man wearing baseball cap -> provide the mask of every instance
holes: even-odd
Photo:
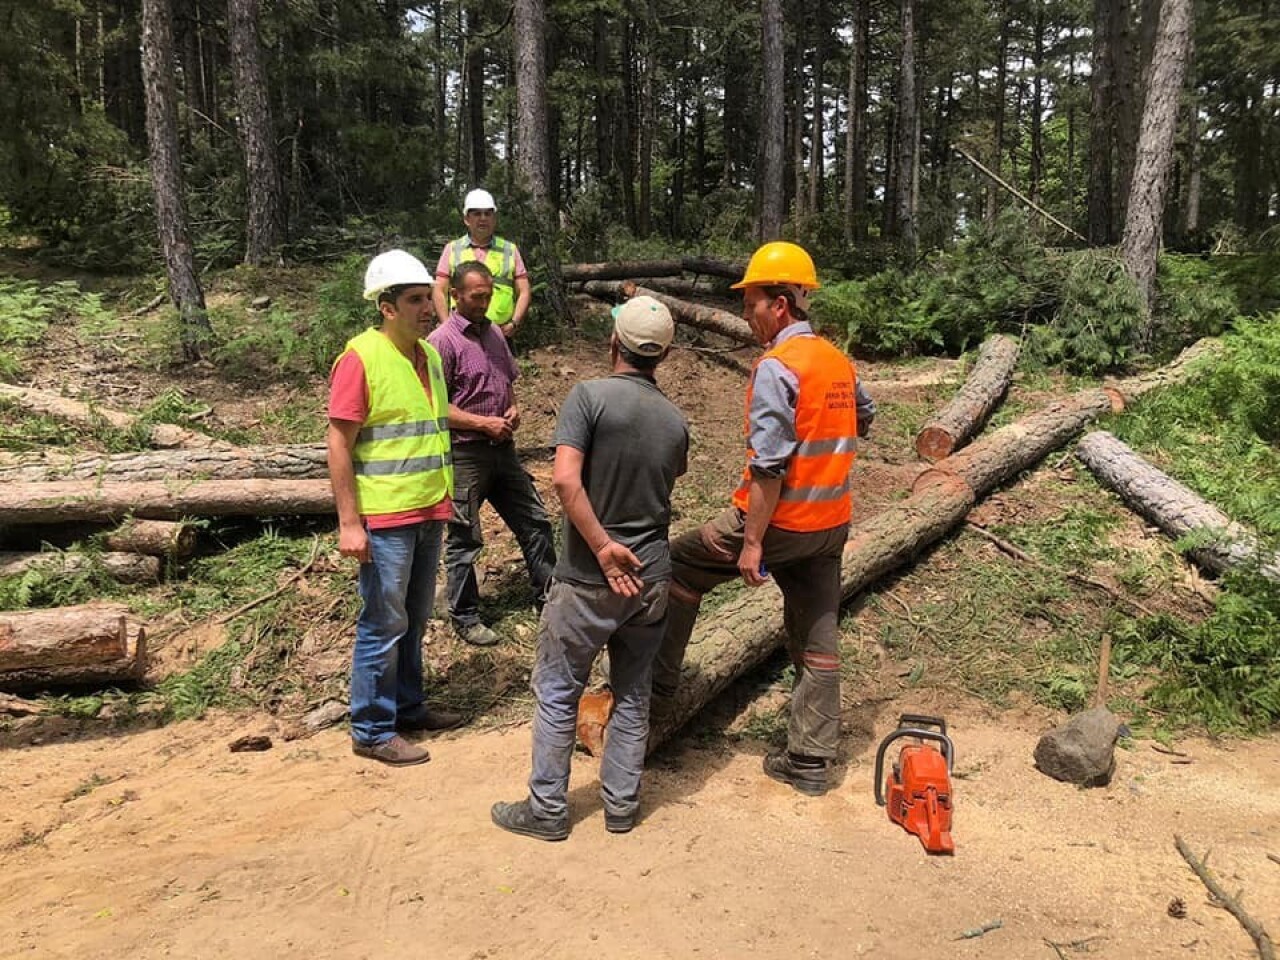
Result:
[[[610,718],[600,776],[607,831],[627,833],[636,821],[640,780],[647,741],[653,662],[663,638],[671,567],[668,540],[673,482],[686,471],[689,434],[685,418],[657,386],[653,371],[668,353],[675,328],[667,307],[644,295],[616,308],[610,346],[611,376],[576,384],[564,402],[556,428],[553,480],[564,514],[563,549],[541,619],[532,685],[537,699],[528,799],[494,804],[493,822],[511,832],[545,840],[561,840],[570,834],[566,798],[579,702],[596,656],[607,646],[615,708]]]
[[[492,195],[484,189],[474,189],[466,194],[463,203],[463,221],[469,233],[445,245],[435,270],[437,281],[433,294],[437,317],[442,319],[448,316],[453,305],[449,293],[449,281],[458,264],[473,260],[485,263],[494,279],[493,293],[487,316],[510,339],[523,322],[529,308],[531,297],[531,284],[519,249],[511,241],[496,235],[497,221],[496,203]]]

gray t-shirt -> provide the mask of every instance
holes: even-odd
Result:
[[[677,477],[687,471],[688,426],[680,410],[663,395],[652,378],[642,374],[624,373],[576,384],[562,406],[554,436],[554,445],[567,445],[584,452],[583,484],[595,514],[611,538],[632,550],[644,565],[638,575],[647,583],[671,577],[668,537],[671,492]],[[607,582],[592,551],[566,516],[564,520],[563,547],[554,576],[563,581],[600,584]]]

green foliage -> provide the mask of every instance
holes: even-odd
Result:
[[[53,607],[83,603],[96,598],[120,594],[121,588],[98,560],[94,551],[78,551],[87,559],[79,569],[71,573],[63,573],[55,553],[51,553],[49,566],[35,566],[20,574],[0,578],[0,609],[11,610]]]
[[[42,286],[34,281],[0,276],[0,377],[12,378],[20,374],[21,366],[17,356],[3,348],[20,348],[30,346],[42,337],[50,324],[67,315],[75,315],[93,331],[102,330],[114,316],[103,306],[99,294],[83,293],[75,281],[65,280]]]
[[[1188,383],[1146,395],[1108,425],[1115,434],[1160,464],[1165,470],[1237,519],[1268,535],[1280,535],[1280,314],[1241,321],[1224,338],[1224,356],[1206,361]]]
[[[1107,251],[1088,250],[1058,258],[1055,264],[1059,270],[1057,295],[1058,305],[1046,323],[1029,330],[1028,351],[1031,357],[1049,366],[1062,366],[1073,372],[1094,374],[1123,366],[1130,356],[1130,346],[1141,315],[1140,299],[1119,258]]]
[[[158,691],[165,700],[169,717],[174,720],[198,719],[212,706],[233,706],[244,702],[245,698],[237,693],[232,684],[233,671],[242,663],[246,653],[241,642],[229,640],[204,656],[190,671],[165,678],[158,686]]]
[[[1258,732],[1280,723],[1280,586],[1259,576],[1246,573],[1229,576],[1213,613],[1201,623],[1190,627],[1164,616],[1139,623],[1118,639],[1135,650],[1135,659],[1159,668],[1160,676],[1149,696],[1154,705],[1169,712],[1173,723],[1199,723],[1214,732]]]
[[[1168,343],[1179,345],[1206,336],[1216,336],[1226,330],[1241,311],[1236,292],[1224,280],[1221,264],[1204,258],[1163,253],[1159,260],[1156,313],[1160,320],[1162,338]]]

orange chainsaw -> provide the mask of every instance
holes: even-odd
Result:
[[[954,747],[946,732],[946,722],[941,718],[903,713],[899,719],[899,726],[883,740],[877,751],[874,778],[875,798],[878,805],[887,807],[889,818],[920,839],[926,851],[931,853],[954,854],[954,843],[951,836],[952,808],[951,771],[954,759]],[[918,741],[904,745],[887,778],[882,780],[885,754],[892,743],[903,738],[911,738]],[[934,748],[936,742],[942,750]]]

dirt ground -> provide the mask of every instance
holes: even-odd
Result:
[[[888,615],[868,607],[852,618],[844,639],[866,655],[867,684],[847,684],[839,786],[822,799],[805,799],[759,771],[765,743],[742,733],[755,709],[783,706],[785,694],[749,679],[720,700],[706,721],[657,753],[646,776],[641,823],[630,836],[606,834],[592,758],[576,756],[571,794],[574,835],[559,845],[510,836],[490,825],[489,806],[523,795],[530,741],[522,667],[529,652],[519,624],[499,665],[526,706],[431,741],[431,764],[395,771],[353,757],[343,728],[256,754],[230,754],[226,745],[241,733],[279,732],[279,720],[262,714],[222,715],[172,726],[0,751],[0,957],[360,958],[412,953],[430,958],[629,957],[1160,957],[1247,958],[1256,953],[1236,919],[1207,901],[1205,889],[1173,848],[1181,834],[1264,925],[1280,933],[1280,839],[1280,740],[1179,742],[1176,757],[1140,741],[1118,754],[1118,772],[1109,787],[1084,791],[1046,779],[1030,763],[1036,737],[1063,715],[1034,705],[994,711],[949,682],[907,690],[904,664],[879,647],[872,624]],[[740,468],[741,382],[754,353],[693,345],[675,352],[660,379],[689,417],[694,435],[689,474],[676,488],[676,531],[719,509]],[[921,709],[947,715],[957,744],[955,858],[930,858],[873,803],[874,750],[901,712]],[[904,495],[919,468],[902,411],[950,392],[960,371],[954,361],[930,361],[915,368],[860,367],[883,410],[855,468],[860,517]],[[583,341],[538,349],[523,359],[524,444],[546,444],[560,401],[574,381],[605,372],[601,344]],[[211,376],[188,381],[189,392],[213,408],[206,424],[267,430],[271,406],[322,407],[322,390],[239,393]],[[1062,508],[1035,487],[1046,475],[988,499],[974,519],[1011,522]],[[484,572],[494,586],[520,577],[518,551],[493,523]],[[122,371],[119,382],[89,368],[71,374],[108,402],[139,386],[135,370]],[[893,599],[909,619],[930,602],[934,574],[902,580]],[[455,651],[433,631],[429,652],[435,677],[449,684]],[[1180,587],[1163,591],[1175,613],[1204,602]],[[529,467],[548,498],[549,462],[534,460]],[[1120,529],[1138,547],[1148,542],[1140,520]],[[970,940],[960,934],[999,920],[1003,926]],[[1185,919],[1167,912],[1175,897],[1186,903]],[[332,670],[345,672],[345,652],[334,650]],[[141,393],[160,393],[160,377]]]
[[[523,795],[530,735],[528,726],[434,739],[426,766],[395,771],[354,758],[341,729],[259,754],[229,754],[228,741],[262,725],[231,717],[112,738],[0,753],[4,801],[0,821],[0,957],[276,957],[357,958],[412,954],[435,958],[578,957],[1047,957],[1061,956],[1246,958],[1255,953],[1234,918],[1208,903],[1204,889],[1173,848],[1175,832],[1204,852],[1229,891],[1244,890],[1244,905],[1272,931],[1280,931],[1280,867],[1265,856],[1280,850],[1280,742],[1231,743],[1181,742],[1188,764],[1141,743],[1121,754],[1111,786],[1086,791],[1048,780],[1030,765],[1038,720],[954,707],[949,711],[957,744],[956,856],[932,859],[874,805],[871,786],[875,744],[905,703],[875,705],[872,737],[855,732],[837,790],[812,800],[763,777],[756,747],[684,739],[656,756],[646,777],[641,824],[628,836],[605,833],[593,759],[577,756],[571,788],[573,834],[553,845],[503,833],[489,823],[490,803]],[[957,940],[962,932],[999,919],[1004,925],[979,939]],[[1186,902],[1186,919],[1168,916],[1173,898]]]

